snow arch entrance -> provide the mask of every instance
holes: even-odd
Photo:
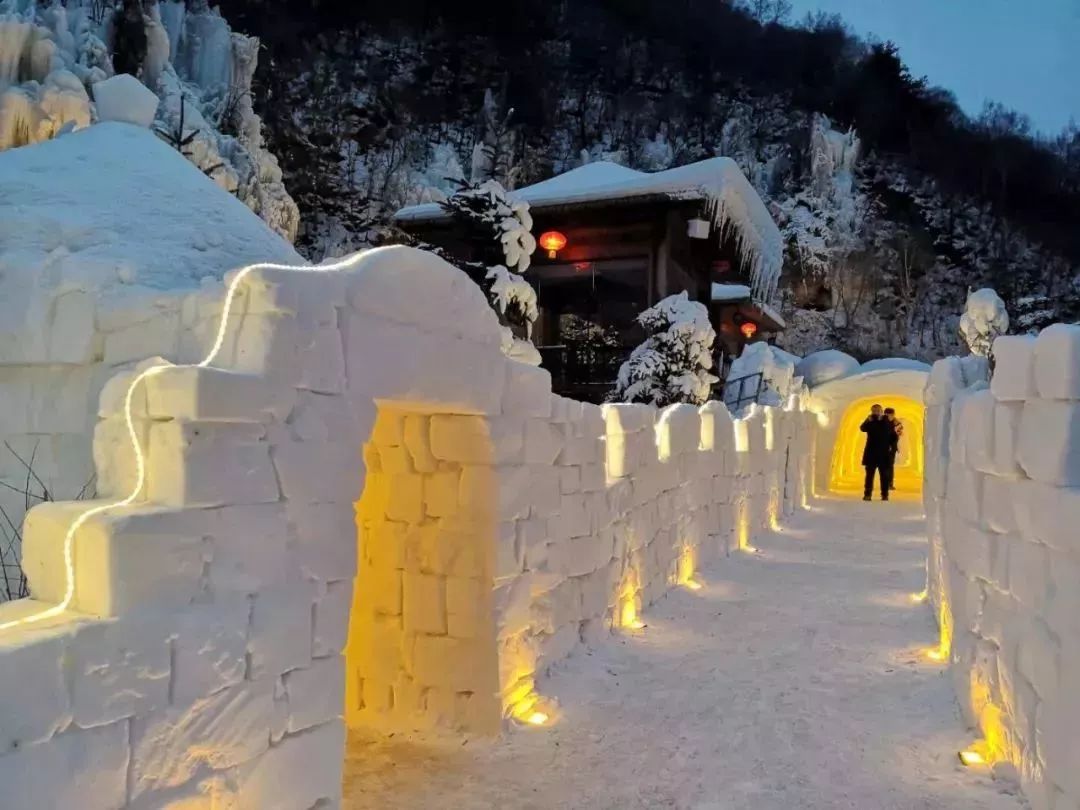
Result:
[[[872,396],[858,399],[848,405],[842,416],[833,448],[830,470],[829,489],[833,492],[847,494],[861,492],[864,485],[864,469],[861,462],[866,437],[859,428],[874,404],[895,408],[898,421],[904,426],[896,462],[894,485],[898,493],[916,495],[922,494],[923,465],[924,405],[906,397]]]
[[[862,492],[865,472],[861,464],[865,436],[859,428],[874,404],[895,408],[904,430],[897,462],[895,485],[899,494],[915,496],[921,493],[924,462],[923,444],[925,413],[922,397],[928,377],[928,367],[910,360],[879,360],[866,364],[853,374],[821,384],[812,389],[809,405],[816,415],[818,428],[815,432],[814,471],[815,492],[851,495]]]

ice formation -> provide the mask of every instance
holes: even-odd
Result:
[[[965,310],[960,320],[960,331],[965,341],[973,354],[984,357],[989,355],[995,338],[1007,332],[1009,327],[1009,317],[1002,299],[993,289],[985,288],[969,294]]]
[[[201,4],[187,5],[181,0],[147,3],[144,17],[147,51],[137,78],[156,95],[161,104],[155,104],[158,128],[170,132],[178,131],[182,98],[186,123],[179,137],[195,136],[183,153],[225,189],[234,194],[281,235],[293,241],[299,225],[299,210],[284,188],[280,166],[262,142],[261,122],[252,109],[250,88],[257,61],[258,41],[232,32],[220,13]],[[49,140],[66,131],[85,128],[97,120],[118,120],[116,88],[102,85],[102,99],[97,99],[97,87],[115,73],[110,47],[111,11],[95,0],[70,0],[66,3],[39,4],[33,0],[0,0],[0,151]],[[147,105],[142,101],[136,117],[141,124],[145,121]],[[135,96],[128,87],[123,104],[133,103]]]
[[[768,302],[775,294],[783,262],[783,239],[766,206],[734,162],[727,158],[720,157],[655,173],[638,172],[606,161],[590,163],[543,182],[516,190],[513,195],[516,200],[527,202],[534,209],[659,195],[672,199],[701,201],[717,232],[734,234],[749,264],[752,292],[755,299]],[[437,204],[430,203],[401,209],[396,216],[398,221],[419,221],[439,218],[446,215]]]
[[[677,403],[703,404],[708,398],[713,384],[719,379],[708,372],[713,363],[711,349],[715,336],[706,307],[702,303],[690,301],[686,291],[664,299],[639,315],[638,320],[649,336],[620,368],[613,398],[618,401],[645,403],[661,406]]]

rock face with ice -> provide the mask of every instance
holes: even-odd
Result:
[[[257,62],[258,40],[233,33],[218,11],[174,0],[145,4],[146,56],[129,79],[114,75],[112,11],[103,12],[95,0],[69,0],[65,3],[38,3],[31,0],[0,0],[0,151],[37,143],[100,121],[124,121],[147,126],[151,122],[178,141],[190,137],[183,153],[224,189],[235,195],[287,240],[294,241],[299,225],[299,211],[284,187],[279,164],[263,143],[261,123],[251,104],[251,82]]]

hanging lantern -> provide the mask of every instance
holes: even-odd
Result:
[[[751,321],[747,321],[741,324],[740,329],[741,332],[746,339],[752,339],[758,330],[757,324]]]
[[[549,231],[544,233],[540,236],[539,243],[540,247],[547,251],[548,257],[552,259],[556,258],[557,252],[565,247],[567,243],[567,239],[565,235],[557,231]]]

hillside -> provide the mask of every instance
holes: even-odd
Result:
[[[860,357],[899,353],[928,360],[956,348],[956,320],[968,287],[992,285],[1003,294],[1021,330],[1080,315],[1080,132],[1075,127],[1052,142],[1032,140],[1023,117],[993,105],[976,121],[965,117],[949,94],[910,75],[893,46],[861,42],[828,16],[786,25],[783,0],[755,0],[753,14],[724,0],[518,0],[451,3],[444,0],[411,0],[377,5],[321,0],[223,0],[220,18],[201,0],[141,0],[151,33],[164,27],[175,53],[157,89],[172,120],[179,90],[199,117],[203,141],[253,143],[273,175],[278,158],[287,190],[301,210],[296,247],[314,260],[401,237],[389,227],[389,214],[406,203],[437,199],[459,179],[497,179],[511,189],[600,158],[643,170],[660,170],[722,154],[734,158],[769,204],[789,243],[781,303],[790,326],[784,346],[798,353],[836,345]],[[249,34],[262,41],[250,93],[248,87],[254,54]],[[223,147],[196,161],[207,171]],[[245,199],[257,212],[265,195],[247,193]],[[115,51],[115,31],[103,30],[99,35]],[[68,7],[89,6],[91,0],[68,0]]]
[[[759,19],[721,2],[545,2],[476,3],[406,2],[378,11],[329,2],[283,4],[287,11],[270,15],[260,0],[227,0],[223,10],[234,24],[261,37],[269,54],[256,77],[257,101],[288,184],[304,215],[298,244],[315,257],[386,237],[387,214],[403,203],[432,198],[449,187],[446,177],[494,177],[513,188],[601,157],[651,171],[719,155],[733,156],[772,206],[790,241],[783,304],[792,326],[784,341],[796,353],[836,344],[859,356],[900,353],[928,359],[956,348],[955,321],[968,287],[991,284],[1002,292],[1022,329],[1080,316],[1080,233],[1070,224],[1080,218],[1080,133],[1071,131],[1052,144],[1029,140],[1022,117],[995,106],[977,121],[967,120],[948,93],[911,77],[892,46],[859,42],[835,19],[822,17],[793,27],[768,21],[773,4],[759,3]]]

